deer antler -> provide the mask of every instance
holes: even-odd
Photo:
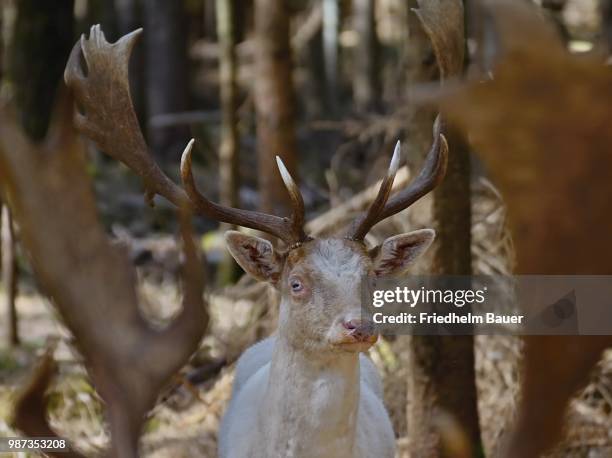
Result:
[[[188,203],[185,193],[165,175],[149,154],[147,146],[139,126],[130,95],[128,75],[128,62],[133,48],[143,29],[138,29],[122,37],[114,44],[108,43],[99,25],[95,25],[91,28],[89,40],[83,35],[73,48],[64,73],[65,82],[73,91],[77,102],[83,113],[77,112],[75,116],[75,123],[78,129],[97,143],[102,151],[125,164],[143,179],[147,194],[151,199],[156,193],[161,195],[179,207]],[[82,53],[87,67],[87,74],[85,77],[80,61]]]
[[[181,174],[183,185],[196,211],[218,220],[263,231],[271,234],[286,242],[290,247],[299,244],[307,239],[303,229],[304,217],[304,203],[299,189],[281,160],[277,155],[277,162],[282,178],[291,198],[293,210],[291,218],[284,218],[264,213],[232,208],[213,203],[200,194],[195,184],[191,167],[191,157],[193,141],[192,139],[183,152],[181,163]]]
[[[123,37],[113,44],[107,42],[99,25],[92,26],[88,40],[84,35],[73,49],[65,71],[65,83],[74,90],[78,104],[85,113],[77,113],[75,123],[80,130],[97,143],[100,149],[126,165],[143,179],[149,199],[158,193],[177,206],[191,205],[195,212],[219,221],[260,230],[280,238],[290,245],[298,244],[307,239],[303,229],[304,205],[298,188],[282,163],[278,162],[281,174],[292,200],[293,212],[291,219],[262,213],[223,206],[210,201],[197,191],[191,171],[191,154],[193,140],[188,143],[182,158],[181,173],[187,194],[167,177],[151,157],[138,123],[133,107],[129,89],[128,72],[128,63],[131,52],[142,29],[137,30]],[[87,66],[87,76],[82,70],[80,60],[81,52]]]
[[[85,172],[82,149],[71,129],[72,100],[64,100],[59,116],[55,115],[47,138],[42,145],[32,145],[4,108],[0,106],[0,184],[20,226],[23,243],[29,253],[38,281],[54,303],[73,335],[97,390],[106,403],[112,438],[112,456],[137,456],[138,439],[145,414],[154,406],[158,393],[197,348],[208,323],[208,316],[202,299],[203,287],[203,273],[185,217],[181,217],[185,262],[183,306],[177,317],[164,329],[155,328],[140,314],[135,284],[136,276],[125,255],[109,242],[96,214],[91,184]]]
[[[434,123],[433,134],[434,140],[421,171],[414,181],[406,188],[389,199],[391,189],[399,164],[399,141],[396,146],[389,170],[379,189],[378,195],[371,205],[369,209],[357,218],[352,225],[347,237],[354,240],[363,240],[371,228],[381,221],[407,208],[436,187],[443,178],[446,172],[448,153],[448,144],[442,132],[442,123],[438,117]]]

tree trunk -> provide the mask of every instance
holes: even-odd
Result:
[[[311,119],[318,119],[325,113],[330,111],[329,104],[326,95],[326,86],[325,63],[323,48],[322,15],[322,7],[320,3],[313,3],[307,17],[296,32],[294,38],[301,35],[300,39],[294,41],[293,47],[297,52],[296,58],[299,62],[300,67],[304,68],[307,75],[304,82],[299,103],[303,104],[307,117]]]
[[[219,154],[220,200],[222,204],[235,207],[239,206],[238,197],[238,166],[239,142],[237,126],[237,86],[236,81],[237,75],[236,56],[235,51],[236,41],[234,25],[235,21],[235,9],[234,0],[216,0],[217,22],[217,33],[219,41],[220,54],[219,63],[221,105],[222,115],[221,138]]]
[[[260,204],[261,210],[273,213],[287,211],[289,199],[275,162],[275,155],[281,156],[291,174],[296,178],[297,153],[294,120],[294,99],[292,77],[291,53],[289,39],[289,14],[286,2],[279,0],[255,0],[255,18],[256,40],[255,62],[256,68],[254,97],[257,115],[257,131]]]
[[[203,37],[208,40],[215,40],[218,29],[218,25],[216,23],[218,17],[216,12],[217,4],[217,0],[203,0],[203,21],[204,25],[203,30]]]
[[[357,44],[354,50],[353,91],[353,96],[356,109],[361,112],[376,109],[380,94],[379,69],[378,63],[379,59],[379,44],[376,31],[375,10],[375,0],[354,0],[353,7],[354,29],[358,38]]]
[[[325,64],[326,86],[326,95],[332,115],[337,112],[338,104],[338,56],[339,34],[339,23],[340,17],[339,4],[338,0],[323,0],[323,49]]]
[[[5,42],[4,40],[5,36],[5,18],[4,20],[5,10],[6,6],[4,4],[0,4],[0,83],[4,74],[5,58],[6,54],[5,49]]]
[[[469,443],[477,447],[481,442],[477,401],[474,347],[473,335],[456,336],[412,336],[412,363],[410,373],[409,392],[411,401],[408,420],[410,438],[417,438],[412,451],[415,457],[444,456],[441,433],[438,429],[438,413],[450,414],[466,435]],[[434,217],[437,229],[437,247],[434,259],[434,274],[468,276],[472,273],[471,245],[471,206],[469,149],[457,132],[446,130],[449,143],[449,161],[446,177],[434,193]],[[460,289],[470,289],[471,281],[466,277]],[[467,305],[461,309],[461,314],[468,314],[471,310]]]
[[[138,43],[132,53],[129,67],[130,87],[131,96],[136,113],[143,126],[141,126],[146,133],[147,125],[141,121],[146,120],[145,101],[145,93],[144,56],[144,48],[142,43]],[[116,12],[118,35],[123,36],[143,26],[141,2],[138,0],[114,0],[114,7]]]
[[[408,387],[411,404],[408,413],[409,436],[413,442],[410,452],[416,457],[431,457],[444,456],[443,431],[439,429],[439,413],[449,414],[464,432],[469,443],[476,448],[481,443],[475,379],[474,336],[463,336],[413,336],[412,341],[411,368]],[[437,228],[437,248],[434,258],[434,272],[439,275],[467,276],[461,288],[469,289],[471,285],[469,278],[472,272],[471,243],[471,227],[470,156],[467,144],[455,130],[446,126],[443,130],[449,143],[449,159],[446,177],[434,192],[434,218]],[[438,42],[437,50],[446,54],[437,56],[441,80],[463,73],[464,47],[442,46]],[[456,2],[455,24],[451,15],[439,17],[440,30],[447,28],[451,44],[458,39],[464,43],[463,23],[464,19],[461,2]],[[420,0],[421,10],[430,9],[424,21],[435,20],[435,15],[446,15],[451,5],[447,4],[438,8]],[[470,310],[466,305],[460,312],[467,314]]]
[[[1,225],[2,281],[5,291],[5,300],[7,316],[7,343],[8,347],[19,345],[20,341],[19,337],[18,328],[17,314],[15,301],[17,293],[17,269],[15,253],[15,243],[12,216],[8,206],[2,205]]]
[[[7,316],[7,326],[6,331],[7,335],[6,344],[8,348],[19,344],[18,326],[15,299],[16,299],[16,289],[17,283],[15,255],[15,247],[14,234],[11,214],[9,208],[0,201],[0,255],[1,257],[0,268],[2,275],[1,283],[4,288],[5,304],[5,308]],[[0,82],[4,73],[5,45],[3,39],[5,35],[4,32],[4,4],[0,9],[0,48]]]
[[[612,0],[600,0],[600,10],[602,18],[602,24],[603,40],[604,44],[607,48],[608,54],[612,54]]]
[[[7,75],[14,87],[15,101],[22,123],[27,134],[36,141],[42,139],[46,132],[57,88],[61,81],[65,64],[73,43],[73,0],[58,0],[53,2],[30,0],[20,0],[17,4],[17,16],[11,41],[10,54]]]
[[[235,47],[237,40],[235,27],[236,21],[236,0],[216,0],[217,26],[217,33],[219,44],[219,65],[221,106],[222,116],[221,135],[219,151],[219,192],[221,204],[228,206],[239,207],[239,143],[237,111],[237,71]],[[219,267],[218,276],[218,284],[222,286],[231,281],[237,271],[237,266],[229,252],[225,251],[224,257]],[[222,229],[229,229],[233,226],[224,225]]]
[[[147,122],[149,126],[149,143],[161,162],[178,161],[189,134],[188,128],[181,126],[152,127],[151,122],[154,116],[186,111],[188,107],[188,73],[186,24],[182,1],[144,0],[145,33],[146,81]]]

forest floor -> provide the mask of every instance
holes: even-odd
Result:
[[[215,288],[211,279],[206,290],[212,324],[199,350],[177,380],[162,395],[146,424],[142,440],[143,456],[160,458],[215,457],[219,424],[230,395],[235,361],[248,346],[272,333],[276,326],[278,296],[266,286],[243,276],[236,284],[225,288]],[[22,346],[10,352],[0,347],[0,436],[16,435],[9,427],[14,396],[29,375],[33,365],[51,339],[59,342],[54,355],[59,364],[59,373],[50,390],[49,417],[54,428],[88,456],[100,456],[108,442],[108,434],[102,415],[102,404],[91,385],[79,356],[70,343],[71,337],[46,299],[37,293],[28,275],[21,283],[17,305]],[[177,285],[180,257],[175,238],[150,231],[159,223],[159,214],[170,220],[175,217],[171,209],[158,206],[155,213],[148,213],[150,220],[138,220],[139,225],[126,228],[113,224],[111,230],[114,237],[128,248],[129,257],[138,268],[142,312],[145,316],[163,321],[172,317],[179,307],[180,297]],[[507,431],[515,415],[520,375],[521,344],[519,338],[508,336],[476,336],[475,341],[479,412],[483,435],[483,448],[486,456],[494,456],[502,435]],[[597,458],[612,457],[612,355],[607,354],[593,373],[590,384],[575,397],[568,409],[565,441],[549,456]],[[499,194],[485,178],[479,176],[472,185],[474,194],[472,240],[473,269],[476,274],[509,275],[512,271],[513,254],[505,224],[505,210]],[[410,400],[407,394],[409,336],[399,336],[392,340],[381,339],[369,353],[383,377],[385,399],[398,439],[398,456],[409,458],[410,438],[406,437],[406,413]],[[388,236],[431,225],[431,198],[427,195],[405,214],[395,216],[376,226],[368,237],[370,243],[379,243]],[[140,213],[142,199],[131,186],[122,191],[109,189],[101,202],[110,202],[112,196],[123,196],[126,215]],[[210,264],[218,263],[225,252],[218,232],[211,232],[202,237],[202,245]],[[427,272],[431,263],[431,253],[427,253],[412,269],[415,274]],[[115,205],[101,211],[113,215],[113,223],[118,212]],[[0,309],[0,323],[7,322],[3,305]],[[0,342],[5,342],[5,327],[0,325]],[[101,182],[123,183],[119,176]],[[199,372],[199,380],[185,384],[184,379],[195,380],[193,374]],[[331,225],[336,227],[345,223],[334,219]],[[112,325],[101,320],[100,326]],[[346,220],[355,216],[347,213]]]
[[[273,312],[266,311],[262,304],[272,299],[267,289],[246,280],[239,285],[243,291],[250,290],[248,297],[236,300],[234,291],[209,296],[213,324],[199,354],[191,364],[199,366],[224,359],[229,363],[210,378],[198,384],[176,384],[163,395],[147,422],[142,443],[144,457],[175,457],[216,456],[217,430],[230,394],[233,375],[233,362],[244,347],[271,331],[275,317]],[[54,427],[88,456],[100,456],[109,439],[102,418],[102,406],[91,386],[78,355],[71,347],[68,333],[58,321],[52,308],[44,298],[34,293],[21,294],[18,300],[21,335],[25,338],[22,347],[11,352],[0,351],[0,437],[15,434],[8,425],[14,396],[49,339],[60,339],[55,355],[61,369],[50,393],[50,416]],[[485,450],[488,456],[493,456],[501,434],[506,430],[514,415],[517,396],[519,375],[516,364],[520,357],[520,344],[517,338],[496,336],[477,336],[476,341],[479,403]],[[612,457],[612,358],[609,354],[599,366],[588,387],[576,396],[568,410],[566,440],[550,457]],[[406,429],[406,407],[410,401],[406,394],[408,337],[401,337],[392,342],[383,340],[370,352],[383,377],[385,389],[385,402],[391,414],[398,438],[399,457],[409,457],[410,439],[404,436]],[[144,281],[141,290],[145,301],[151,309],[144,313],[156,313],[165,308],[164,316],[170,316],[178,302],[176,289],[167,282],[161,284]]]

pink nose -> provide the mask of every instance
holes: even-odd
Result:
[[[343,323],[345,328],[350,331],[350,335],[356,339],[360,341],[364,341],[370,338],[375,335],[373,322],[367,320],[357,319],[353,319]]]

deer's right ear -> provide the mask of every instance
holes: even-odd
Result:
[[[272,244],[267,240],[258,237],[247,235],[237,231],[226,231],[225,238],[229,250],[232,256],[241,267],[245,271],[256,279],[269,282],[275,284],[280,278],[282,271],[282,258],[275,252]]]

